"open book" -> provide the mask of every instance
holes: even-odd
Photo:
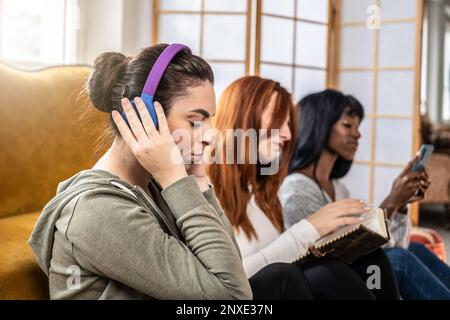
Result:
[[[364,215],[364,220],[356,224],[344,226],[321,238],[311,245],[306,253],[295,262],[300,265],[306,264],[313,261],[318,258],[325,257],[340,259],[351,265],[357,259],[370,253],[389,241],[389,233],[386,221],[385,210],[378,208],[374,208]]]

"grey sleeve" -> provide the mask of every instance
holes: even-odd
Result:
[[[242,258],[242,257],[239,246],[236,239],[234,235],[234,231],[229,220],[228,219],[217,198],[214,192],[213,188],[203,192],[203,194],[208,202],[209,203],[215,208],[219,215],[224,225],[233,241],[234,244],[239,253],[240,257]]]
[[[80,263],[84,260],[106,276],[153,297],[157,299],[251,299],[252,293],[237,250],[215,209],[206,200],[192,177],[185,177],[163,190],[162,194],[169,206],[186,241],[186,245],[163,232],[154,216],[133,202],[109,195],[104,197],[88,195],[80,198],[67,233],[69,239],[77,249],[76,258]]]
[[[404,214],[398,212],[394,212],[390,219],[388,220],[388,224],[390,236],[390,241],[383,247],[388,248],[396,247],[407,248],[409,244],[411,229],[412,231],[412,224],[409,213],[409,208],[408,213]]]
[[[278,195],[282,206],[285,229],[289,228],[293,225],[301,220],[306,218],[313,213],[319,210],[324,205],[321,201],[321,195],[317,192],[315,187],[299,179],[293,179],[288,176],[284,181],[279,191]]]
[[[341,199],[349,199],[351,196],[351,194],[349,190],[346,186],[346,185],[342,183],[339,180],[337,184],[337,185],[341,190],[341,191],[343,198]]]

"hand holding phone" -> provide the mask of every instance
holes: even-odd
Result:
[[[405,167],[398,177],[394,180],[391,191],[379,207],[387,209],[389,218],[394,211],[398,210],[403,211],[407,204],[420,200],[423,198],[426,191],[430,185],[429,177],[426,168],[434,148],[432,145],[422,145],[418,153]]]

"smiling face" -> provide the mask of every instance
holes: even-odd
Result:
[[[276,158],[280,154],[283,149],[284,145],[292,139],[292,134],[290,128],[290,117],[288,113],[281,126],[279,129],[279,135],[274,135],[267,137],[261,139],[258,146],[259,155],[262,161],[266,163],[270,162]],[[263,111],[261,118],[261,129],[270,129],[270,124],[272,123],[277,96],[278,92],[274,92],[271,97],[269,103]]]
[[[349,161],[353,160],[359,144],[358,141],[361,137],[360,130],[359,132],[360,118],[355,115],[348,115],[345,111],[340,119],[333,125],[330,136],[328,144],[328,148],[335,152],[339,156],[344,159]]]
[[[167,119],[169,128],[183,156],[185,162],[188,167],[190,163],[198,162],[202,159],[204,148],[212,143],[213,138],[210,133],[211,123],[211,119],[215,114],[216,109],[215,94],[212,84],[208,81],[205,81],[199,85],[189,88],[186,95],[175,100],[171,108]]]

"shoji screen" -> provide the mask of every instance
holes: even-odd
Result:
[[[212,0],[154,0],[153,17],[153,43],[163,42],[168,43],[180,42],[189,45],[195,53],[206,59],[211,65],[214,71],[216,79],[216,91],[217,97],[229,83],[249,72],[251,0],[228,0],[224,1]]]
[[[368,200],[378,205],[389,192],[393,180],[418,149],[419,137],[419,81],[422,16],[423,0],[337,0],[336,5],[337,55],[334,60],[337,67],[334,85],[345,92],[355,95],[364,105],[366,116],[361,126],[362,137],[354,166],[344,181],[351,188],[352,196]],[[372,24],[367,23],[368,18],[372,18],[380,12],[381,22],[378,28]]]
[[[328,36],[329,0],[258,0],[257,4],[256,55],[256,73],[262,76],[277,80],[292,93],[296,102],[307,93],[323,89],[327,84],[328,56]]]

